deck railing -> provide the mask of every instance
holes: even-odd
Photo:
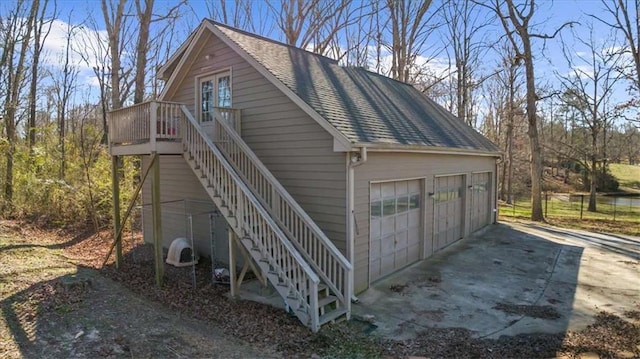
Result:
[[[320,277],[335,294],[344,307],[350,313],[350,303],[352,291],[350,277],[352,268],[349,262],[308,215],[291,196],[264,165],[241,138],[224,119],[221,113],[214,111],[214,141],[238,171],[248,185],[275,219],[294,242],[301,253]]]
[[[181,120],[184,116],[180,103],[153,101],[146,102],[127,107],[114,110],[109,112],[109,140],[111,144],[136,144],[148,142],[155,144],[155,141],[175,141],[181,138],[180,124]]]
[[[186,152],[192,156],[211,185],[224,204],[237,220],[243,231],[248,234],[263,255],[279,276],[285,278],[286,284],[294,297],[302,304],[299,308],[295,308],[297,315],[299,310],[307,313],[310,327],[316,332],[319,327],[318,300],[318,290],[319,278],[256,198],[223,155],[189,113],[187,109],[182,107],[185,114],[182,118],[181,125],[183,132],[183,143]]]

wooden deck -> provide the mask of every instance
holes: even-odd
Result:
[[[154,152],[161,154],[179,154],[183,153],[180,125],[183,116],[182,108],[183,104],[177,103],[150,101],[139,104],[109,112],[109,141],[111,155],[139,155]]]

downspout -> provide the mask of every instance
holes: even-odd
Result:
[[[497,224],[498,222],[498,214],[499,216],[498,209],[499,209],[498,202],[498,168],[499,164],[503,161],[503,158],[504,157],[500,156],[496,159],[495,163],[493,180],[495,184],[494,189],[495,189],[493,198],[494,202],[493,211],[493,224]]]
[[[352,292],[354,288],[354,277],[353,273],[355,270],[355,237],[358,231],[355,215],[354,203],[355,201],[355,181],[354,168],[364,164],[367,160],[367,151],[366,147],[361,147],[359,152],[347,152],[347,168],[348,166],[347,189],[348,193],[347,200],[347,212],[348,216],[347,223],[348,230],[347,233],[347,252],[348,258],[352,266],[352,269],[349,280],[351,284]],[[351,302],[356,303],[360,300],[351,292]]]

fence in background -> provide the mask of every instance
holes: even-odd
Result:
[[[606,196],[598,195],[596,201],[596,212],[588,212],[589,194],[559,193],[545,192],[541,195],[543,200],[542,205],[545,218],[554,219],[598,220],[627,221],[633,221],[640,222],[640,197],[630,196]],[[531,211],[530,197],[520,197],[515,199],[513,204],[500,203],[500,215],[507,217],[530,217]]]

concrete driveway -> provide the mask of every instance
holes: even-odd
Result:
[[[467,328],[477,337],[489,338],[526,333],[556,333],[582,329],[593,322],[594,315],[603,310],[622,316],[625,311],[640,310],[640,238],[627,236],[596,233],[531,224],[496,224],[479,234],[453,245],[432,257],[378,282],[371,288],[358,296],[361,302],[353,305],[354,318],[372,322],[372,334],[399,339],[409,339],[428,328]]]

